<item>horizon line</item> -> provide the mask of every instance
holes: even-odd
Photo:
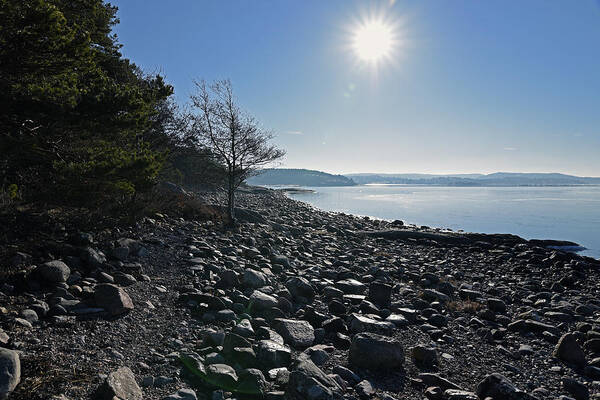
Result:
[[[600,175],[579,175],[575,173],[565,172],[538,172],[508,171],[480,172],[446,172],[442,173],[434,172],[330,172],[325,170],[306,168],[280,167],[270,169],[296,169],[300,170],[303,169],[323,172],[334,175],[354,175],[361,174],[384,175],[406,175],[410,174],[431,175],[439,175],[443,176],[452,175],[489,175],[498,173],[517,174],[559,174],[572,176],[580,178],[600,178]]]

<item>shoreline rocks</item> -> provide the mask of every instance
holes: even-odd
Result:
[[[116,393],[119,381],[132,390],[125,396],[164,400],[260,397],[267,399],[339,398],[368,400],[433,399],[519,398],[557,399],[563,396],[592,399],[600,390],[600,304],[598,286],[600,263],[508,236],[475,236],[467,242],[440,241],[429,235],[401,239],[362,233],[412,229],[433,234],[430,228],[407,228],[397,223],[322,212],[270,191],[244,194],[239,199],[240,207],[252,210],[235,229],[222,229],[209,221],[188,220],[157,214],[131,226],[114,227],[83,234],[69,231],[51,244],[39,241],[37,249],[12,245],[19,252],[12,257],[24,270],[12,280],[0,285],[0,342],[11,351],[22,351],[23,374],[10,399],[43,400],[57,396],[68,399],[90,398],[99,388]],[[55,374],[42,375],[32,368],[51,365]],[[33,381],[40,381],[32,398]]]

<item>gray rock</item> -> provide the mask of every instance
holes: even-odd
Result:
[[[461,390],[453,389],[449,389],[444,392],[444,398],[447,400],[479,400],[479,398],[475,393]]]
[[[39,318],[38,315],[34,310],[30,309],[25,309],[20,312],[21,317],[30,322],[31,323],[37,322]]]
[[[124,246],[120,246],[113,249],[112,253],[113,257],[121,261],[126,261],[129,256],[130,250],[129,248]]]
[[[411,355],[414,361],[417,365],[429,367],[437,365],[438,361],[438,357],[436,349],[427,347],[421,345],[417,345],[411,349]]]
[[[36,269],[36,271],[43,280],[50,283],[57,283],[66,282],[70,275],[70,269],[64,262],[57,260],[53,260],[55,261],[50,261],[43,264]]]
[[[291,359],[291,350],[282,344],[269,340],[260,340],[256,347],[256,356],[259,363],[264,369],[269,369],[282,367],[290,365]]]
[[[396,327],[393,323],[386,321],[379,321],[357,313],[354,313],[349,316],[347,321],[349,329],[353,332],[359,333],[362,332],[367,332],[383,334],[388,334]]]
[[[245,394],[256,395],[262,397],[267,387],[267,383],[263,374],[260,370],[251,368],[242,370],[238,374],[238,383],[236,388],[237,392]]]
[[[142,400],[143,396],[142,391],[136,382],[133,372],[127,367],[122,367],[110,373],[95,393],[94,399],[99,400],[112,400],[116,397],[122,400]]]
[[[506,305],[502,300],[494,298],[490,298],[487,300],[488,308],[493,311],[501,313],[506,312]]]
[[[111,316],[115,316],[123,314],[133,310],[134,306],[132,300],[124,289],[112,284],[100,284],[96,286],[94,294],[94,300],[97,306],[106,310]]]
[[[347,294],[363,294],[367,289],[366,285],[354,279],[344,279],[346,280],[341,280],[335,283],[335,287],[340,290]]]
[[[138,281],[137,280],[133,275],[119,272],[118,272],[114,274],[114,281],[119,285],[125,286],[129,286],[134,284]]]
[[[345,367],[339,365],[334,367],[332,371],[333,373],[338,375],[351,386],[358,384],[361,380],[359,376],[349,369]]]
[[[81,257],[90,267],[95,268],[101,268],[104,263],[106,262],[106,258],[103,253],[96,250],[90,247],[88,247],[83,250]]]
[[[568,377],[564,377],[562,380],[562,385],[566,391],[570,394],[577,400],[587,400],[590,398],[589,389],[583,384],[572,378]]]
[[[424,384],[430,387],[438,387],[444,391],[449,389],[462,390],[458,385],[439,375],[435,373],[422,373],[417,376]]]
[[[289,268],[290,266],[291,265],[289,260],[288,257],[287,257],[283,255],[275,255],[271,257],[271,261],[272,263],[277,265],[281,265],[286,268]]]
[[[178,396],[183,400],[197,400],[197,397],[195,392],[191,389],[180,389],[177,393]]]
[[[400,342],[390,338],[371,333],[360,333],[353,337],[349,353],[349,360],[352,365],[363,368],[384,370],[385,369],[402,367],[404,360],[404,350]]]
[[[391,302],[392,286],[382,282],[374,281],[369,286],[368,299],[375,304],[380,307],[384,308],[388,308]]]
[[[585,354],[580,346],[577,341],[575,334],[571,333],[567,333],[562,336],[559,340],[553,352],[553,355],[558,358],[565,362],[581,367],[585,366],[586,364]]]
[[[162,400],[197,400],[197,396],[195,392],[193,390],[189,389],[180,389],[177,393],[169,395],[169,396],[163,398]]]
[[[245,269],[243,276],[243,284],[251,288],[259,288],[267,285],[268,283],[267,277],[264,273],[250,269]]]
[[[15,351],[3,348],[0,348],[0,399],[6,398],[16,387],[20,381],[21,371],[19,354]]]
[[[285,394],[287,400],[304,400],[308,399],[321,400],[332,400],[340,398],[341,387],[335,381],[329,377],[311,361],[305,357],[301,357],[296,361],[291,369],[288,385]]]
[[[438,301],[442,303],[446,303],[450,301],[450,297],[447,295],[433,289],[424,289],[422,294],[423,294],[424,299],[428,301]]]
[[[480,399],[484,399],[488,397],[495,399],[516,400],[533,400],[533,397],[518,389],[505,377],[497,372],[489,375],[480,382],[479,383],[476,388],[476,393]]]
[[[233,332],[241,336],[246,337],[250,337],[254,336],[255,333],[249,320],[247,319],[243,319],[234,327]]]
[[[357,393],[361,399],[368,399],[374,396],[376,391],[375,390],[372,385],[368,380],[363,380],[357,384],[354,388]]]
[[[234,369],[230,366],[226,364],[212,364],[207,366],[206,367],[206,375],[209,382],[214,385],[225,389],[230,390],[236,387],[238,381],[238,377]]]
[[[275,319],[274,326],[275,330],[283,337],[285,342],[296,348],[302,348],[309,347],[314,342],[315,336],[313,327],[306,321],[301,320],[285,319],[277,318],[279,319]]]
[[[295,299],[302,298],[309,302],[313,300],[315,295],[315,291],[308,281],[302,277],[293,277],[286,282],[287,288]]]
[[[259,311],[268,310],[278,306],[278,302],[277,299],[260,291],[256,290],[250,295],[249,301],[249,305],[250,311],[255,311],[253,310]]]

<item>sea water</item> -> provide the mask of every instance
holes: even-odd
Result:
[[[474,232],[491,233],[511,233],[530,239],[552,239],[573,241],[588,249],[578,253],[600,259],[600,186],[554,187],[461,187],[382,185],[361,185],[349,187],[311,187],[314,193],[291,193],[289,197],[306,202],[322,210],[342,212],[391,220],[400,219],[406,223]]]

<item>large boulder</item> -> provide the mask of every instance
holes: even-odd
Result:
[[[286,283],[287,288],[295,299],[304,299],[309,302],[313,301],[315,295],[315,291],[308,281],[308,280],[302,277],[291,277]]]
[[[533,396],[529,395],[515,387],[506,377],[498,373],[493,373],[484,378],[476,387],[476,393],[480,399],[484,399],[488,398],[494,400],[536,400]]]
[[[244,394],[255,395],[262,397],[267,387],[267,383],[265,378],[262,372],[257,369],[250,368],[242,370],[238,373],[238,383],[236,389],[239,392]]]
[[[314,330],[312,326],[307,321],[301,320],[287,319],[279,318],[275,320],[274,327],[277,333],[278,333],[284,338],[285,342],[295,348],[305,348],[311,346],[315,339]]]
[[[361,314],[356,313],[352,313],[347,319],[347,324],[350,331],[357,333],[368,332],[382,334],[390,334],[396,326],[392,322],[386,321],[379,321]]]
[[[268,285],[268,280],[265,274],[259,271],[251,269],[245,269],[243,276],[243,284],[251,288],[259,288]]]
[[[20,365],[20,359],[18,353],[15,351],[3,348],[0,348],[0,399],[6,398],[15,388],[20,383],[20,374],[21,370]]]
[[[133,372],[127,367],[122,367],[110,373],[97,390],[94,397],[95,400],[112,400],[115,398],[122,400],[142,400],[143,394],[135,379]]]
[[[376,281],[370,283],[369,288],[368,299],[375,304],[380,307],[386,308],[390,307],[392,290],[392,286],[382,282]]]
[[[268,310],[272,308],[277,307],[279,303],[278,303],[277,299],[269,295],[257,290],[256,290],[249,296],[249,307],[250,311],[261,311]]]
[[[438,364],[438,359],[437,350],[432,347],[428,347],[421,345],[416,345],[411,350],[411,355],[415,363],[420,366],[432,367]]]
[[[284,367],[289,365],[291,361],[291,350],[286,346],[271,340],[260,340],[256,346],[256,356],[259,363],[265,370],[268,369]]]
[[[333,379],[328,376],[307,357],[299,357],[292,367],[285,395],[286,400],[330,400],[341,399],[341,388]]]
[[[352,365],[364,368],[381,370],[402,367],[405,359],[403,346],[398,340],[372,333],[360,333],[353,337],[349,353],[349,360]]]
[[[226,364],[211,364],[206,367],[206,374],[208,382],[216,386],[231,390],[237,386],[238,377],[234,369],[230,366]]]
[[[123,314],[133,310],[134,306],[131,299],[125,290],[113,284],[100,284],[96,286],[94,294],[94,300],[97,306],[102,308],[108,312],[111,316],[115,316]]]
[[[579,367],[584,367],[586,364],[585,354],[581,347],[578,343],[575,335],[571,333],[567,333],[562,336],[559,340],[553,352],[553,355],[558,358],[565,362],[572,364]]]
[[[64,262],[57,260],[53,260],[45,263],[39,266],[36,271],[37,271],[39,277],[44,281],[50,283],[59,283],[66,282],[70,275],[70,269]]]

